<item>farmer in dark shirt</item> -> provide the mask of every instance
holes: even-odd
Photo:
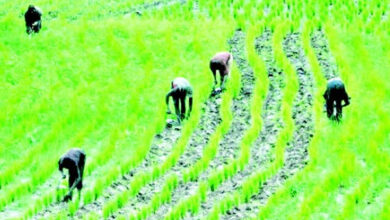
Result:
[[[192,94],[192,88],[190,84],[185,78],[179,77],[173,80],[171,84],[171,89],[166,96],[166,102],[168,110],[167,113],[170,114],[171,112],[169,106],[169,99],[172,95],[173,102],[174,100],[175,111],[179,124],[185,117],[186,110],[186,106],[185,101],[187,96],[189,99],[189,109],[187,118],[190,114],[192,110],[192,101],[193,103]],[[181,108],[179,110],[179,103],[180,101],[180,106]]]
[[[79,195],[82,188],[82,182],[84,166],[85,166],[86,155],[84,151],[80,149],[74,148],[75,149],[71,149],[59,159],[58,163],[59,165],[59,171],[61,172],[63,180],[66,176],[63,171],[63,168],[68,169],[69,179],[69,191],[64,198],[64,202],[72,199],[72,191],[77,187],[79,193]]]
[[[349,105],[350,103],[349,99],[350,99],[345,89],[345,88],[344,84],[340,78],[336,77],[329,80],[327,84],[327,88],[323,96],[326,101],[327,116],[330,118],[333,116],[334,110],[334,105],[336,108],[336,114],[335,118],[337,121],[341,119],[342,115],[342,108]],[[344,101],[344,103],[342,106],[342,101]]]
[[[42,13],[41,9],[35,6],[31,5],[30,4],[26,12],[25,13],[26,31],[29,35],[30,34],[33,32],[38,33],[41,28],[41,19]]]

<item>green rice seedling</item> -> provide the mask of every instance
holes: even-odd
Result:
[[[67,218],[67,212],[65,210],[61,210],[63,211],[60,211],[57,215],[50,219],[53,219],[58,220],[65,219]]]
[[[148,211],[150,212],[157,209],[163,201],[164,199],[164,197],[166,194],[165,190],[160,197],[160,195],[158,196],[153,197],[153,199],[151,201],[151,208],[147,207],[144,208],[149,210]],[[151,213],[149,213],[147,213],[149,214]]]
[[[191,206],[190,211],[192,216],[193,216],[199,212],[199,208],[201,203],[200,199],[201,198],[197,195],[196,194],[191,202]]]
[[[102,210],[102,214],[105,219],[107,219],[112,213],[113,207],[115,207],[116,203],[115,205],[114,201],[110,201],[112,202],[108,201],[110,202],[105,203],[105,205]]]
[[[206,200],[207,190],[208,186],[204,183],[201,183],[199,186],[200,197],[200,201],[202,201],[202,202]]]
[[[218,209],[217,209],[213,210],[213,211],[208,219],[219,219],[220,217],[219,216],[220,210]]]
[[[379,213],[379,217],[382,219],[387,219],[389,216],[389,212],[390,210],[388,205],[386,205],[390,203],[390,194],[388,190],[384,195],[384,200],[382,208],[381,213]]]
[[[79,201],[80,201],[78,197],[76,199],[68,204],[69,214],[72,218],[75,214],[75,213],[77,210],[79,206]]]

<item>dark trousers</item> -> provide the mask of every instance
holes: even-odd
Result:
[[[76,186],[77,189],[80,190],[81,190],[83,186],[82,181],[83,177],[83,173],[85,164],[85,155],[81,155],[80,158],[78,165],[79,170],[81,178],[81,179],[77,185]],[[77,180],[78,174],[77,175],[77,170],[73,170],[69,172],[69,187],[72,187],[73,183]]]
[[[221,79],[220,79],[221,81],[221,85],[223,81],[225,76],[228,74],[228,70],[225,64],[224,64],[220,62],[215,61],[211,60],[213,61],[210,61],[210,68],[215,78],[216,76],[216,72],[219,71]]]
[[[341,101],[343,100],[337,100],[329,99],[331,100],[327,100],[326,105],[327,111],[327,115],[329,118],[333,115],[334,111],[334,107],[336,107],[336,115],[335,117],[338,121],[342,116],[342,106]]]
[[[183,94],[179,94],[179,96],[178,97],[174,99],[174,103],[176,114],[179,115],[180,113],[180,119],[184,119],[186,110],[185,100],[185,96],[186,97],[184,93]],[[180,105],[180,109],[179,107]]]

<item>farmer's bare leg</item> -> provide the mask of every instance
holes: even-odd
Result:
[[[185,97],[186,99],[185,95],[181,95],[180,99],[181,107],[181,114],[180,116],[182,120],[185,118],[186,107],[185,102]]]
[[[336,100],[336,112],[337,110],[336,115],[336,120],[340,120],[342,117],[342,109],[341,100]]]
[[[172,98],[174,99],[174,103],[175,111],[177,118],[179,124],[181,121],[179,106],[179,98],[177,97]]]
[[[332,114],[333,116],[334,106],[334,101],[330,99],[329,98],[326,102],[327,114],[328,118],[331,118]]]

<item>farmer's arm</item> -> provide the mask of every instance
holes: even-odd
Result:
[[[350,104],[350,100],[349,102],[350,98],[346,93],[346,97],[344,98],[344,102],[343,107],[348,106]]]
[[[77,178],[74,182],[70,189],[69,190],[68,195],[72,194],[71,193],[77,185],[81,180],[81,176],[80,171],[78,166],[77,169],[77,173],[78,177]]]
[[[61,173],[62,177],[62,179],[66,178],[66,176],[63,171],[64,164],[63,166],[63,161],[61,158],[58,163],[59,165],[59,172]]]
[[[348,106],[350,103],[350,98],[347,93],[344,87],[343,89],[343,97],[344,103],[342,107]]]
[[[189,117],[192,111],[193,99],[193,91],[191,85],[188,89],[189,103],[189,108],[188,117]]]
[[[188,117],[189,117],[192,110],[193,98],[191,97],[193,96],[189,97],[189,108]]]
[[[171,95],[172,91],[172,90],[169,92],[168,93],[166,96],[165,102],[166,102],[167,109],[167,113],[170,114],[171,113],[169,105],[169,99]]]
[[[176,89],[172,89],[167,93],[165,101],[166,103],[167,109],[167,113],[170,114],[171,114],[170,108],[169,105],[169,100],[170,96],[172,96]]]

